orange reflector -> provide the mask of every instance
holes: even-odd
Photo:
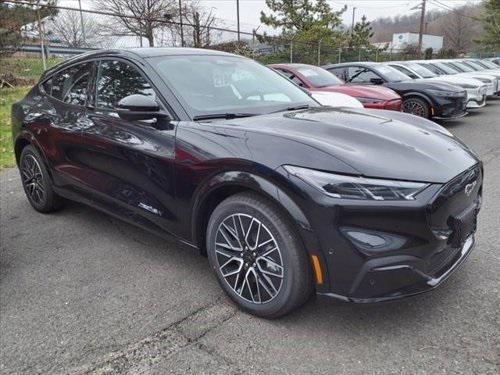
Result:
[[[314,255],[311,255],[311,257],[313,268],[314,271],[316,284],[322,284],[323,282],[323,274],[321,269],[321,265],[318,256]]]

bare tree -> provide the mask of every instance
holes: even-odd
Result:
[[[213,43],[213,37],[221,33],[217,32],[210,28],[219,26],[219,21],[213,14],[213,8],[207,9],[200,6],[197,0],[192,2],[188,3],[183,13],[185,18],[190,26],[187,27],[191,30],[191,38],[192,36],[191,44],[195,47],[206,47]]]
[[[63,10],[57,15],[49,26],[53,35],[61,39],[66,44],[71,47],[106,47],[102,44],[108,39],[104,37],[102,28],[92,17],[86,14],[81,15],[75,11]]]
[[[118,15],[110,21],[106,22],[107,33],[117,36],[135,36],[148,39],[149,46],[154,46],[155,42],[155,32],[166,25],[165,21],[171,19],[176,12],[176,4],[175,0],[95,0],[96,7],[100,10]],[[131,16],[137,18],[127,18]]]

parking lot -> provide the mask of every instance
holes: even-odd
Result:
[[[241,312],[226,298],[208,267],[208,261],[191,248],[162,239],[84,206],[72,203],[56,214],[45,215],[35,212],[24,197],[17,170],[11,169],[0,172],[1,195],[0,200],[0,373],[90,373],[94,374],[143,373],[227,373],[406,374],[444,373],[477,374],[497,374],[500,369],[500,240],[498,234],[500,225],[500,101],[499,97],[465,118],[444,124],[447,128],[476,151],[485,163],[484,205],[480,217],[477,246],[466,263],[440,288],[430,293],[400,301],[375,305],[354,305],[313,297],[304,307],[284,318],[276,320],[262,320]]]

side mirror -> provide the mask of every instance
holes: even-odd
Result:
[[[169,115],[161,111],[159,105],[151,97],[138,94],[132,94],[120,100],[115,108],[120,118],[130,121],[160,119],[168,119]]]
[[[381,85],[385,82],[384,81],[382,78],[378,78],[378,77],[376,78],[372,78],[370,79],[370,83],[374,84],[375,85]]]

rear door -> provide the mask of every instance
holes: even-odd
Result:
[[[79,164],[83,169],[84,176],[82,186],[89,198],[100,207],[127,220],[156,231],[165,231],[172,232],[176,214],[172,176],[172,164],[174,160],[174,153],[176,122],[172,121],[160,130],[155,127],[154,121],[127,121],[120,118],[114,108],[119,101],[129,95],[138,94],[153,97],[164,111],[169,112],[167,107],[146,75],[136,63],[122,59],[114,58],[96,61],[96,70],[90,106],[87,113],[86,125],[82,130],[82,147],[77,157]]]
[[[31,130],[37,133],[37,140],[44,151],[48,162],[52,168],[54,184],[58,187],[71,188],[80,178],[78,169],[73,158],[73,154],[80,146],[80,139],[81,129],[85,126],[86,118],[88,94],[93,73],[93,62],[83,62],[64,69],[51,76],[41,84],[42,97],[38,104],[38,111],[32,113],[27,121],[39,127]]]

